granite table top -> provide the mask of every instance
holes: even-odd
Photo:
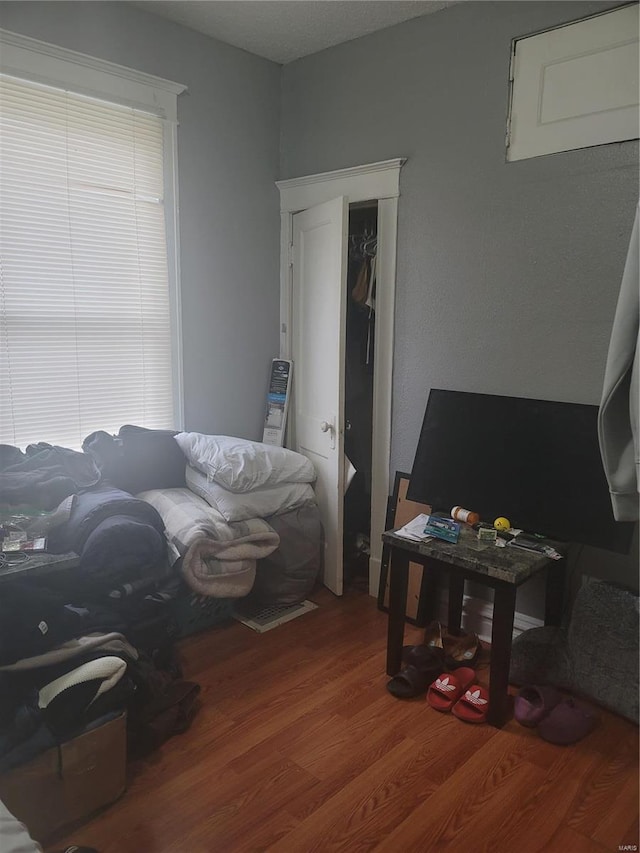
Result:
[[[458,542],[454,544],[435,538],[420,542],[414,541],[397,536],[393,530],[383,533],[383,542],[392,547],[399,547],[423,559],[429,558],[458,568],[477,575],[480,582],[486,577],[518,586],[554,562],[545,554],[508,546],[500,547],[493,543],[478,541],[476,531],[467,526],[462,525]],[[566,544],[549,540],[541,540],[561,553],[566,553]],[[565,562],[564,558],[557,563]]]

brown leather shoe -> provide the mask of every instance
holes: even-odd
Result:
[[[478,635],[474,633],[470,633],[457,637],[448,637],[445,646],[445,653],[444,660],[448,669],[456,669],[463,666],[471,667],[477,662],[481,649],[481,645]]]
[[[442,626],[439,622],[435,621],[426,627],[423,643],[423,645],[433,649],[444,649],[443,634]]]

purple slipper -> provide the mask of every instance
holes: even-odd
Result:
[[[522,726],[533,727],[539,724],[561,700],[561,694],[553,687],[549,685],[541,686],[525,686],[521,688],[515,698],[514,705],[514,717]]]
[[[547,741],[559,745],[569,745],[577,742],[590,733],[595,726],[598,718],[595,713],[585,706],[577,704],[571,697],[560,702],[541,722],[538,727],[539,735]]]

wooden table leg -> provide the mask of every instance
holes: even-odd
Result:
[[[387,640],[387,674],[393,676],[397,674],[401,668],[408,584],[409,562],[409,555],[400,549],[392,548],[390,556],[388,635]]]
[[[430,562],[423,565],[422,570],[422,575],[415,623],[417,627],[424,628],[432,621],[437,618],[438,602],[438,592],[441,585],[440,574],[437,568]]]
[[[566,558],[551,562],[546,570],[546,583],[544,624],[547,626],[560,626],[562,622],[564,604],[564,600],[566,593],[566,579],[567,573]]]
[[[516,586],[507,585],[496,587],[493,612],[492,635],[490,665],[489,709],[487,717],[487,723],[499,728],[503,726],[507,720],[509,713],[508,683],[512,641],[516,592]]]
[[[459,635],[461,626],[464,590],[464,578],[451,570],[449,575],[448,623],[447,628],[449,634],[455,635]]]

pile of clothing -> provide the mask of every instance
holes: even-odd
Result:
[[[219,598],[238,598],[253,593],[263,605],[285,606],[304,600],[321,568],[322,527],[313,489],[315,471],[307,458],[290,450],[235,438],[147,429],[126,425],[115,436],[99,430],[85,438],[82,452],[43,443],[31,445],[24,450],[0,444],[0,525],[8,518],[30,537],[46,536],[48,553],[76,552],[79,566],[60,575],[18,582],[3,577],[0,589],[0,773],[127,710],[128,753],[140,756],[190,724],[200,686],[184,680],[174,654],[174,641],[180,634],[175,605],[186,592]]]
[[[105,723],[126,711],[130,755],[143,755],[173,734],[187,728],[195,712],[199,685],[182,680],[180,671],[172,656],[170,637],[145,648],[138,648],[132,644],[126,611],[94,603],[69,604],[64,596],[41,585],[13,582],[3,584],[0,599],[0,772],[4,772],[28,761],[49,748]]]
[[[168,737],[188,727],[197,707],[198,684],[184,681],[174,650],[176,631],[171,608],[181,581],[169,566],[164,524],[156,509],[133,494],[146,488],[184,485],[185,457],[169,432],[124,426],[116,436],[95,432],[85,440],[83,452],[44,443],[30,445],[24,452],[10,445],[0,445],[0,538],[20,534],[45,537],[48,553],[75,552],[80,557],[76,568],[41,579],[3,579],[0,588],[0,773],[19,766],[52,747],[99,726],[127,711],[128,755],[144,755]]]

